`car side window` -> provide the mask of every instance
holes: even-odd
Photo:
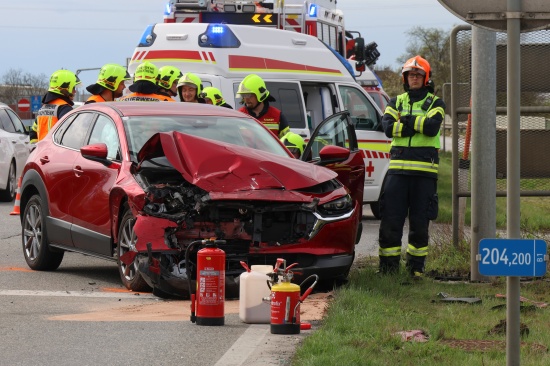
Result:
[[[92,122],[96,115],[92,113],[80,113],[74,118],[63,132],[60,142],[61,145],[78,150],[83,146],[87,133]]]
[[[1,128],[7,132],[15,133],[16,131],[14,126],[5,109],[0,109],[0,124]]]
[[[347,86],[339,86],[340,91],[345,109],[349,111],[353,123],[356,130],[366,130],[377,131],[379,127],[379,118],[376,109],[362,92],[358,89]]]
[[[107,158],[113,160],[120,160],[120,145],[116,128],[114,122],[109,118],[103,115],[99,115],[95,124],[91,132],[88,144],[103,143],[107,144],[108,152]]]
[[[25,133],[25,128],[23,123],[21,120],[12,110],[6,109],[6,111],[10,118],[15,128],[15,131],[19,133]]]

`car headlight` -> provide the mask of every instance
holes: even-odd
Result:
[[[323,204],[318,207],[319,212],[325,215],[329,216],[340,215],[347,212],[351,210],[353,206],[353,202],[351,197],[349,194],[333,201]]]

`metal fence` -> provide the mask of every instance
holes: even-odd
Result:
[[[521,86],[521,106],[520,129],[521,163],[520,178],[521,196],[550,196],[550,166],[547,162],[547,158],[550,154],[550,62],[550,29],[521,34]],[[506,115],[507,87],[506,71],[507,63],[507,33],[496,33],[496,69],[497,114],[496,121],[472,121],[470,113],[472,62],[472,32],[470,26],[460,26],[455,29],[456,38],[454,40],[457,48],[456,57],[450,61],[457,81],[454,88],[458,93],[451,99],[451,88],[443,87],[443,100],[454,102],[451,109],[451,122],[457,125],[459,133],[452,139],[458,139],[458,149],[459,167],[468,172],[471,155],[470,133],[472,126],[481,123],[495,123],[496,131],[496,160],[497,196],[506,197],[507,152],[506,148],[508,120]],[[458,173],[458,197],[471,197],[471,175]],[[453,141],[453,147],[457,142]],[[450,127],[446,124],[445,129]]]

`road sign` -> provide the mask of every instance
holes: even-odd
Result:
[[[479,253],[477,257],[479,268],[479,272],[484,275],[491,276],[537,277],[541,277],[546,273],[547,251],[547,246],[545,241],[540,239],[533,240],[529,239],[482,239],[479,244]]]
[[[17,107],[20,112],[26,112],[30,110],[30,102],[29,100],[25,98],[21,98],[18,102]]]
[[[508,0],[438,0],[441,4],[457,17],[468,23],[492,30],[505,32],[507,29],[507,19],[512,18],[519,18],[521,31],[531,31],[545,28],[550,22],[550,1],[544,0],[537,0],[521,1],[521,12],[508,12]]]
[[[31,111],[34,113],[38,111],[41,107],[42,103],[41,102],[42,97],[39,95],[35,95],[31,96]]]

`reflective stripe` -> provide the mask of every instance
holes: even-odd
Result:
[[[401,247],[394,247],[390,248],[379,248],[379,256],[387,257],[391,257],[400,256],[401,254]]]
[[[426,256],[427,256],[428,252],[428,248],[427,246],[425,247],[417,248],[410,244],[408,244],[407,253],[413,256],[421,257]]]
[[[438,174],[438,163],[433,163],[416,161],[404,160],[390,160],[389,167],[388,169],[405,170],[414,170],[432,173]]]
[[[395,120],[398,120],[399,118],[399,112],[391,107],[389,106],[387,106],[384,113],[387,114],[391,115]]]
[[[393,136],[397,137],[401,137],[403,130],[404,124],[400,122],[395,122],[393,125],[393,130],[392,132]]]

